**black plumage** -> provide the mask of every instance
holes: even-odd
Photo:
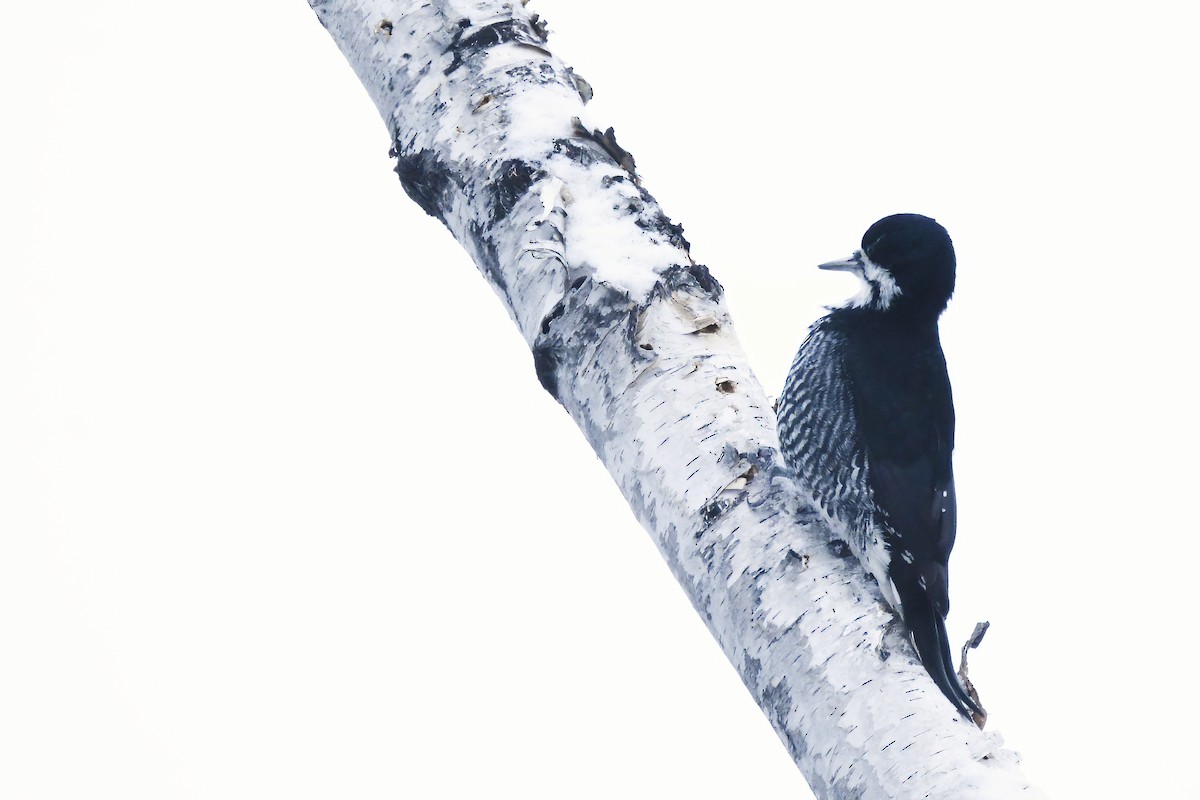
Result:
[[[954,407],[936,323],[954,289],[956,261],[952,243],[944,228],[929,217],[903,213],[878,220],[864,235],[861,248],[851,258],[820,267],[854,272],[866,282],[862,294],[816,322],[797,353],[777,408],[783,458],[834,526],[843,532],[852,550],[878,581],[885,596],[901,615],[926,670],[953,705],[968,718],[980,710],[956,678],[944,621],[949,609],[947,562],[955,539],[956,509],[951,455],[954,442]]]

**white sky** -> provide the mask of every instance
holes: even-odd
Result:
[[[0,132],[0,790],[2,798],[410,798],[808,797],[801,777],[568,417],[540,388],[517,330],[451,237],[407,199],[390,169],[387,134],[358,82],[303,1],[199,4],[63,1],[11,4],[0,30],[4,122]],[[838,4],[752,5],[534,0],[555,31],[550,45],[594,85],[593,119],[614,126],[655,194],[726,288],[740,336],[769,392],[775,393],[808,323],[855,287],[812,266],[855,250],[864,227],[887,212],[922,211],[945,223],[959,248],[959,289],[942,326],[958,407],[959,544],[952,562],[952,637],[962,639],[979,618],[994,624],[971,669],[994,721],[1052,797],[1200,797],[1195,760],[1200,694],[1196,684],[1196,314],[1200,172],[1195,13],[1188,4]]]

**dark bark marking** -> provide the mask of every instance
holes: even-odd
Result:
[[[724,515],[735,506],[749,497],[749,485],[759,471],[759,467],[752,462],[747,469],[735,477],[730,483],[742,478],[746,481],[746,485],[736,490],[727,487],[721,490],[717,496],[707,502],[700,510],[700,515],[705,528],[711,525],[715,520]],[[713,434],[700,441],[706,441],[717,434]],[[730,495],[735,490],[736,494]]]
[[[529,190],[531,186],[545,174],[543,170],[539,169],[528,163],[517,159],[510,159],[501,163],[490,183],[494,194],[493,211],[493,223],[499,223],[508,215],[516,204]]]
[[[399,145],[395,145],[389,154],[397,159],[395,170],[406,193],[428,214],[441,221],[445,222],[445,213],[449,206],[451,193],[458,187],[459,178],[455,171],[442,163],[432,151],[422,150],[412,153],[402,153]]]
[[[558,378],[558,371],[563,362],[574,361],[590,346],[601,340],[608,334],[620,315],[629,313],[628,308],[611,296],[593,300],[590,295],[601,292],[611,294],[613,290],[597,285],[586,276],[578,276],[570,285],[561,299],[556,303],[542,320],[539,334],[532,347],[535,369],[540,383],[551,396],[562,403]],[[560,320],[569,315],[576,322],[566,327]]]
[[[542,334],[548,334],[552,323],[564,314],[564,303],[560,300],[550,311],[543,320],[540,328]]]
[[[606,154],[602,155],[593,148],[585,147],[571,139],[559,139],[554,141],[553,146],[554,153],[563,155],[573,161],[584,167],[589,167],[604,159]]]
[[[776,685],[764,687],[761,692],[760,706],[764,709],[775,723],[777,730],[788,730],[787,723],[791,710],[791,694],[789,685],[785,677]],[[789,729],[789,739],[791,734]]]
[[[786,560],[789,565],[797,565],[800,571],[807,570],[809,563],[811,557],[807,554],[803,554],[799,553],[793,549],[789,548],[786,556]]]
[[[854,556],[848,545],[844,540],[838,539],[833,539],[828,544],[828,548],[833,555],[841,559],[848,559]]]
[[[513,302],[509,290],[504,271],[501,267],[496,245],[490,234],[490,228],[473,221],[468,224],[472,240],[478,247],[478,262],[485,274],[503,296],[508,307],[513,309]]]
[[[653,217],[638,217],[635,221],[638,227],[648,232],[658,234],[664,238],[668,243],[690,253],[690,244],[683,234],[683,229],[682,225],[674,223],[659,210]],[[653,200],[643,189],[643,202],[653,202]],[[642,208],[634,208],[631,202],[630,210],[641,212]]]
[[[728,500],[722,500],[718,497],[705,504],[700,510],[700,516],[705,529],[709,526],[731,508],[735,502]]]
[[[444,71],[444,75],[449,75],[463,65],[466,59],[491,47],[510,42],[534,48],[547,56],[552,55],[540,46],[546,42],[544,21],[540,27],[538,18],[535,14],[531,20],[532,28],[522,20],[510,19],[486,25],[468,36],[463,36],[464,32],[471,26],[470,19],[462,19],[457,23],[458,27],[445,52],[452,53],[452,62]]]
[[[535,365],[539,370],[539,380],[551,395],[563,402],[557,376],[566,376],[567,381],[585,377],[593,364],[586,359],[595,357],[606,349],[605,340],[610,339],[627,349],[627,361],[645,354],[636,347],[634,333],[638,307],[631,305],[628,296],[623,293],[585,277],[582,284],[577,279],[562,301],[564,310],[535,341]],[[584,430],[596,449],[610,434],[602,426]]]
[[[614,162],[628,173],[636,185],[640,186],[640,178],[636,172],[636,164],[633,155],[618,144],[613,127],[609,127],[606,131],[602,132],[598,129],[588,130],[576,116],[572,121],[575,134],[580,137],[587,139],[597,144]]]
[[[542,85],[553,83],[558,80],[558,75],[551,64],[543,62],[535,65],[527,64],[518,64],[506,70],[505,74],[515,82],[524,82]],[[512,95],[512,88],[510,87],[505,90],[506,95]]]
[[[539,340],[532,349],[535,371],[539,381],[544,389],[553,397],[561,403],[556,372],[558,364],[557,355],[551,342]]]
[[[668,296],[675,291],[683,289],[697,288],[714,302],[720,303],[723,298],[723,288],[720,284],[711,274],[706,266],[694,263],[685,265],[672,265],[663,271],[659,282],[655,289],[655,293],[662,297]],[[715,332],[715,330],[703,330],[700,332]]]
[[[702,289],[715,301],[720,301],[723,296],[723,288],[705,265],[699,264],[691,264],[684,268]],[[679,228],[680,235],[682,239],[682,226],[675,226]]]
[[[746,684],[753,687],[757,686],[759,677],[761,673],[761,660],[755,658],[746,653],[744,656],[744,665],[743,670],[744,680]]]

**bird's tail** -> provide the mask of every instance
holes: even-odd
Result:
[[[901,597],[904,620],[912,635],[916,649],[923,665],[937,686],[961,714],[970,719],[983,712],[977,703],[973,700],[959,681],[953,663],[944,620],[937,611],[928,595],[922,591],[914,591],[907,597]]]

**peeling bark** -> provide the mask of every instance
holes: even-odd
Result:
[[[309,0],[358,75],[390,128],[401,186],[423,210],[441,221],[470,253],[532,348],[537,378],[577,422],[813,788],[820,798],[1039,798],[996,733],[984,733],[958,715],[926,675],[895,617],[882,605],[877,588],[793,485],[778,455],[773,413],[739,346],[716,279],[692,259],[681,228],[668,218],[637,178],[632,156],[618,145],[613,131],[590,126],[584,106],[592,89],[546,49],[546,25],[520,3],[491,0]]]

